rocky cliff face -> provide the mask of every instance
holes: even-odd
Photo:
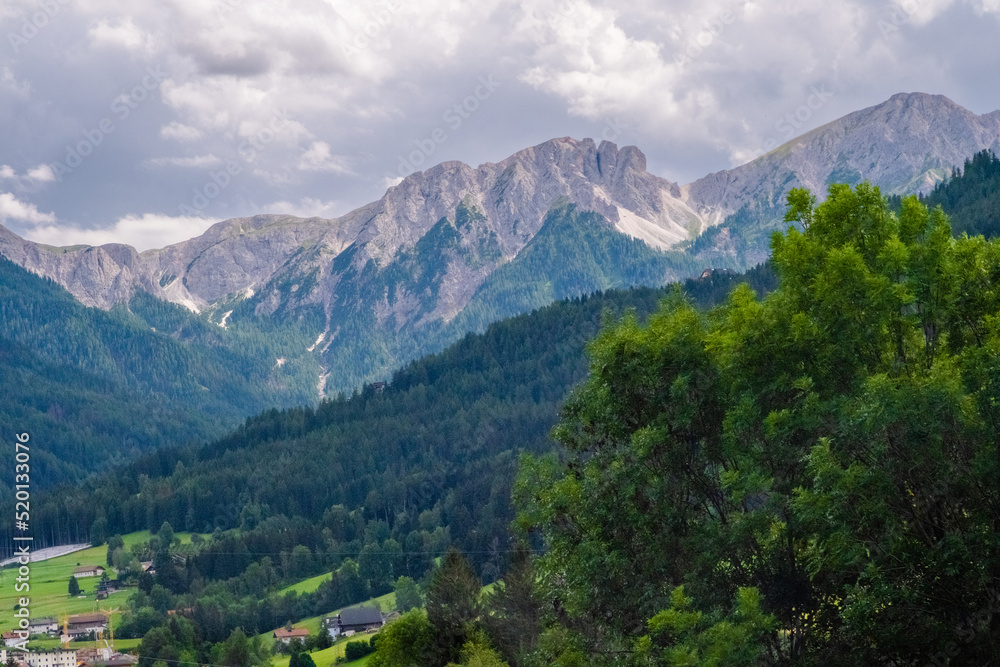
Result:
[[[499,163],[487,163],[477,168],[451,161],[410,176],[386,192],[382,199],[334,220],[266,215],[221,221],[198,238],[141,254],[124,245],[54,249],[27,242],[4,229],[0,239],[0,252],[30,270],[58,281],[86,304],[105,308],[128,299],[134,289],[142,289],[159,297],[200,310],[237,295],[254,292],[294,266],[299,271],[319,270],[329,280],[332,260],[352,245],[351,265],[360,269],[370,260],[385,267],[402,251],[410,250],[442,219],[454,216],[462,201],[481,212],[486,220],[474,234],[494,236],[499,249],[494,265],[516,255],[539,229],[547,210],[562,199],[601,213],[613,226],[658,248],[668,248],[689,238],[699,227],[700,219],[681,199],[679,186],[646,172],[645,156],[636,148],[562,138],[522,151]],[[480,271],[465,275],[466,280],[449,280],[460,293],[474,290]],[[456,308],[463,299],[453,293]]]

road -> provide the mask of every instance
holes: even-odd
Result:
[[[38,562],[90,548],[91,544],[71,544],[41,549],[32,552],[30,558],[30,562]],[[9,558],[0,562],[0,568],[17,562],[17,557]]]

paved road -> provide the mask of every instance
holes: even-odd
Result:
[[[91,544],[70,544],[42,549],[32,552],[30,558],[30,562],[38,562],[90,548]],[[0,568],[16,562],[17,558],[10,558],[0,562]]]

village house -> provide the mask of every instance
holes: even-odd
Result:
[[[39,618],[31,618],[28,629],[30,634],[43,634],[50,635],[58,633],[58,624],[55,618],[51,617],[43,617]]]
[[[377,630],[385,625],[385,619],[380,610],[372,607],[355,607],[342,610],[338,615],[325,618],[324,624],[332,638],[336,639],[342,636],[350,636],[358,632],[365,632]]]
[[[21,632],[9,631],[10,632],[5,632],[0,635],[4,646],[13,646],[17,644],[23,644],[25,639]]]
[[[99,577],[105,572],[105,568],[99,565],[94,566],[80,566],[75,569],[73,576],[77,578],[94,577]]]
[[[70,616],[68,620],[68,634],[70,638],[73,638],[94,633],[102,632],[107,629],[107,617],[103,614],[83,614]]]
[[[24,662],[31,667],[77,667],[77,656],[76,651],[72,650],[55,649],[25,652],[19,651],[9,651],[3,648],[0,652],[0,663],[6,663],[8,654],[20,662]]]
[[[110,659],[113,653],[111,649],[107,647],[102,647],[98,648],[91,648],[77,649],[77,660],[79,665],[91,667],[98,661],[104,661]]]
[[[310,635],[308,629],[302,628],[293,628],[289,629],[285,628],[279,628],[273,632],[274,639],[285,644],[289,644],[294,638],[303,641]]]

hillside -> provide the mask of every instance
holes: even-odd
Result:
[[[292,356],[307,339],[293,327],[234,327],[227,330],[207,323],[179,307],[139,294],[128,304],[106,311],[83,306],[58,284],[34,275],[0,256],[0,376],[6,391],[0,414],[9,427],[28,431],[37,445],[33,459],[36,485],[44,488],[68,481],[79,481],[92,471],[123,463],[150,449],[211,439],[231,429],[247,415],[272,406],[287,406],[309,402],[313,396],[315,363]],[[276,368],[275,359],[286,354],[290,360]],[[82,536],[63,536],[71,542]]]
[[[931,207],[940,205],[951,218],[954,234],[983,235],[990,238],[1000,235],[1000,161],[993,152],[983,151],[966,160],[962,168],[956,168],[948,180],[936,186],[932,191],[921,197],[922,202]]]
[[[651,311],[670,289],[639,289],[603,293],[563,302],[490,326],[484,334],[470,335],[441,354],[429,356],[399,371],[381,394],[370,387],[357,396],[323,402],[315,409],[273,410],[251,419],[229,436],[206,445],[164,449],[75,489],[65,488],[38,498],[34,516],[37,522],[71,524],[86,533],[98,512],[107,517],[111,529],[123,532],[158,526],[165,520],[179,528],[205,531],[252,526],[268,516],[302,517],[321,524],[328,509],[336,504],[357,512],[361,525],[335,537],[337,543],[350,543],[370,524],[385,523],[389,536],[401,544],[426,540],[437,529],[447,530],[466,550],[482,552],[476,563],[482,567],[505,540],[510,519],[509,491],[519,451],[548,451],[548,432],[569,389],[585,377],[587,365],[583,350],[608,314],[634,308],[640,317]],[[716,300],[740,277],[721,274],[687,284],[697,299]],[[772,275],[760,269],[749,278],[764,290],[774,283]]]

